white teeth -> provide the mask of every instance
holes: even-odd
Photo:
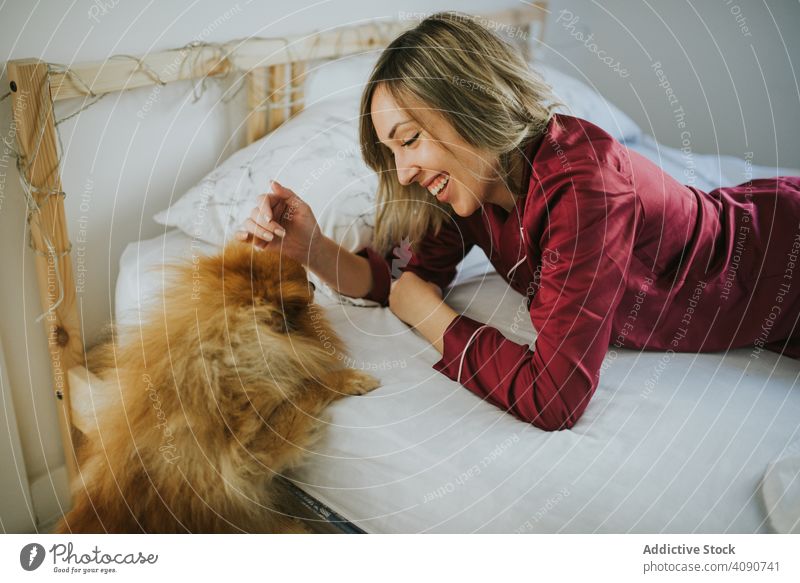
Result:
[[[446,185],[449,181],[449,176],[444,176],[443,180],[442,178],[435,186],[428,187],[430,192],[433,196],[437,196]]]

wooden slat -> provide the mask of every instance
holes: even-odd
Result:
[[[415,18],[378,24],[371,23],[307,35],[300,35],[282,39],[248,39],[230,42],[218,47],[193,47],[159,52],[142,57],[141,64],[132,59],[116,58],[101,62],[72,64],[69,68],[86,83],[93,93],[98,94],[157,84],[156,76],[165,83],[223,74],[232,68],[241,71],[286,64],[298,61],[338,57],[379,48],[404,31],[419,23]],[[533,4],[484,16],[491,23],[519,26],[533,22],[543,22],[546,14],[546,2],[537,2]],[[57,72],[51,75],[52,92],[54,101],[86,96],[87,89],[67,73]]]
[[[189,49],[173,50],[150,54],[141,58],[141,66],[135,59],[113,58],[100,62],[74,64],[69,67],[70,73],[56,71],[51,74],[51,89],[54,102],[89,95],[87,88],[97,95],[159,84],[161,81],[167,83],[225,74],[230,68],[230,62],[220,56],[220,51],[207,47],[195,47]]]
[[[33,193],[42,211],[31,219],[30,228],[33,244],[38,253],[34,256],[42,308],[47,311],[57,302],[61,288],[64,294],[62,302],[44,318],[48,350],[50,356],[54,391],[58,401],[59,421],[67,470],[71,483],[77,472],[73,447],[69,383],[67,373],[72,367],[83,363],[83,354],[72,264],[68,251],[69,241],[62,197]],[[61,191],[62,187],[59,169],[52,101],[47,84],[48,69],[45,63],[35,60],[19,60],[8,63],[7,75],[13,89],[12,98],[13,117],[17,128],[16,138],[19,151],[30,168],[27,178],[34,187],[47,191]],[[55,247],[56,259],[48,255],[44,239],[45,234]],[[57,262],[60,283],[56,277],[55,262]],[[36,147],[38,137],[43,130],[39,148]]]
[[[269,95],[269,74],[267,68],[258,68],[251,71],[247,74],[246,79],[248,117],[246,121],[246,143],[249,144],[263,137],[267,132],[267,117],[266,106]]]
[[[294,116],[302,110],[304,105],[304,84],[306,72],[306,64],[302,62],[294,62],[291,66],[290,101],[291,101],[290,115]]]
[[[282,124],[287,119],[288,114],[286,98],[288,94],[289,88],[287,82],[287,65],[277,65],[269,68],[269,101],[270,105],[268,113],[268,123],[267,132],[271,132]]]

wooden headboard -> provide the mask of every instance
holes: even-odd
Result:
[[[287,38],[249,38],[221,44],[192,44],[185,47],[141,56],[118,55],[101,62],[71,64],[69,68],[32,59],[10,61],[7,67],[18,150],[18,167],[29,204],[29,227],[36,264],[39,290],[52,369],[54,392],[59,404],[59,421],[70,483],[74,485],[77,468],[74,446],[73,408],[70,391],[70,378],[75,383],[84,361],[83,346],[71,257],[71,246],[65,216],[56,128],[53,105],[55,101],[84,99],[78,110],[109,93],[185,80],[203,80],[207,78],[232,75],[245,84],[247,99],[246,142],[250,143],[262,137],[302,110],[304,102],[304,82],[308,71],[319,61],[381,49],[402,32],[414,26],[423,15],[400,15],[400,20],[375,22]],[[547,14],[547,1],[542,0],[515,9],[475,18],[527,50],[532,41],[540,40]]]

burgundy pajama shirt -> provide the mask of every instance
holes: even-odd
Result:
[[[800,333],[796,322],[800,313],[800,177],[754,180],[743,185],[706,192],[679,182],[593,124],[571,116],[555,115],[542,138],[529,148],[528,192],[510,213],[489,203],[466,219],[453,215],[436,235],[426,235],[404,269],[444,288],[453,280],[458,262],[477,244],[512,288],[525,296],[533,325],[538,333],[533,348],[507,340],[498,330],[462,315],[454,319],[443,336],[444,353],[434,368],[495,405],[544,430],[570,429],[582,414],[598,384],[601,365],[609,347],[670,352],[715,352],[749,346],[755,359],[764,350],[776,350],[796,358],[800,356]],[[374,285],[368,298],[387,305],[390,285],[390,260],[367,248],[360,253],[370,261]]]

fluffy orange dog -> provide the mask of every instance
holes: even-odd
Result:
[[[91,354],[99,363],[105,391],[113,391],[111,405],[96,412],[80,455],[81,466],[75,505],[55,529],[59,533],[303,532],[300,522],[282,513],[282,494],[273,478],[299,462],[322,426],[320,415],[331,402],[346,395],[360,395],[378,386],[374,377],[342,367],[342,346],[313,301],[313,294],[302,265],[275,253],[254,251],[250,245],[233,243],[222,254],[175,267],[175,278],[168,287],[158,309],[150,311],[141,327],[119,331],[115,343],[102,346]]]

